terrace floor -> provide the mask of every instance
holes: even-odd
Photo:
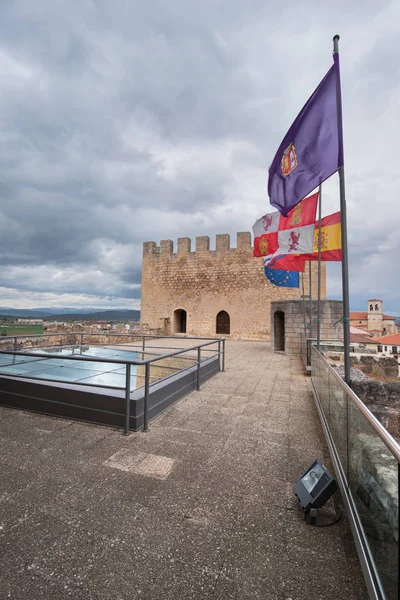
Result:
[[[0,598],[16,600],[59,600],[69,598],[91,600],[186,600],[190,599],[355,600],[368,598],[351,535],[345,516],[333,527],[319,528],[306,525],[293,495],[294,482],[317,456],[329,465],[322,432],[301,359],[272,353],[264,342],[227,342],[226,372],[219,374],[150,423],[150,431],[125,437],[117,430],[0,408],[0,454],[1,464],[0,497]]]

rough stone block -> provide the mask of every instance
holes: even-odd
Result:
[[[161,240],[160,245],[160,254],[172,254],[173,252],[173,241],[171,240]]]
[[[216,237],[216,250],[219,251],[226,251],[230,250],[230,238],[229,234],[217,234]]]
[[[153,241],[143,242],[143,256],[150,255],[155,255],[157,251],[157,246],[155,242]]]
[[[237,248],[240,249],[250,249],[251,247],[251,236],[250,232],[238,232],[237,235]]]
[[[184,237],[182,238],[178,238],[178,247],[177,251],[178,255],[191,252],[191,239],[188,237]]]
[[[196,239],[196,253],[199,252],[209,251],[210,247],[210,240],[209,236],[197,236]]]

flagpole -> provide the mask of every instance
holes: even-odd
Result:
[[[322,243],[321,236],[321,229],[322,207],[322,184],[319,185],[319,190],[318,209],[319,213],[318,217],[319,221],[318,236],[318,285],[317,308],[317,349],[320,350],[320,312],[321,290],[321,247]]]
[[[336,67],[336,89],[337,111],[338,141],[339,139],[339,167],[338,171],[339,175],[340,197],[341,221],[342,261],[342,281],[343,303],[343,327],[344,349],[344,360],[345,382],[350,386],[350,329],[349,306],[349,281],[348,258],[347,231],[347,219],[345,189],[344,161],[343,140],[342,105],[340,77],[339,56],[339,35],[335,35],[333,39],[333,54]]]
[[[308,343],[307,341],[308,337],[306,315],[306,304],[305,295],[304,272],[301,272],[302,295],[303,314],[304,328],[304,351],[306,358],[306,363],[307,367],[309,365],[308,350]]]
[[[306,316],[305,297],[304,276],[304,272],[301,272],[302,292],[303,313],[304,324],[304,328],[305,342],[307,345],[307,331]]]
[[[312,272],[311,261],[309,261],[309,301],[310,319],[309,328],[310,336],[310,340],[312,337]]]

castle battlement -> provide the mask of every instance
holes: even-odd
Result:
[[[250,232],[237,232],[236,237],[236,247],[231,247],[230,234],[217,234],[215,240],[215,249],[210,250],[210,236],[197,236],[193,241],[188,237],[180,237],[175,244],[172,240],[148,241],[143,244],[141,323],[153,329],[162,329],[166,334],[175,333],[209,337],[225,334],[238,339],[268,339],[271,331],[270,312],[270,301],[297,300],[302,296],[300,286],[296,288],[276,287],[265,277],[263,258],[254,258]],[[311,264],[313,275],[312,297],[317,297],[317,262]],[[322,279],[321,297],[326,298],[325,263],[321,264]],[[304,286],[308,290],[309,274],[306,268]]]
[[[191,247],[192,243],[190,238],[186,237],[178,238],[177,243],[177,251],[174,253],[174,244],[172,240],[161,240],[159,246],[153,241],[143,242],[143,256],[150,256],[171,255],[180,256],[186,254],[202,254],[208,252],[215,254],[230,251],[235,251],[239,250],[246,251],[252,251],[251,232],[239,232],[235,235],[237,236],[236,247],[230,247],[230,234],[216,234],[216,250],[210,251],[210,236],[197,236],[195,239],[195,249],[192,253]]]

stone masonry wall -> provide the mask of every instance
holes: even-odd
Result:
[[[377,381],[366,376],[365,378],[352,379],[352,389],[363,401],[377,418],[389,432],[392,436],[399,440],[400,436],[400,382],[394,381]]]
[[[265,277],[262,258],[254,258],[250,232],[237,233],[237,248],[230,248],[230,235],[224,234],[216,235],[216,250],[210,251],[210,238],[206,236],[196,237],[196,252],[191,251],[191,240],[187,238],[178,238],[177,253],[173,253],[173,243],[170,239],[161,241],[159,247],[152,241],[143,243],[141,322],[141,325],[156,328],[162,327],[166,333],[175,333],[174,311],[181,308],[187,312],[187,335],[216,336],[216,316],[222,309],[230,315],[230,337],[238,339],[270,339],[270,302],[300,297],[301,289],[293,288],[279,288],[270,283]],[[312,263],[313,294],[316,298],[317,263]],[[322,297],[326,297],[326,271],[323,263],[322,274]],[[306,286],[308,286],[308,266],[305,275]]]
[[[285,317],[285,353],[300,355],[302,350],[301,343],[304,338],[304,323],[303,300],[291,300],[289,301],[275,301],[271,303],[271,323],[273,323],[274,317],[274,313],[280,311],[284,313]],[[343,306],[342,301],[328,300],[321,300],[321,320],[320,324],[321,340],[328,339],[343,339],[342,328],[340,323],[335,326],[332,325],[341,319],[343,312]],[[316,338],[317,301],[312,300],[312,338]],[[271,330],[271,348],[275,349],[274,328],[272,325]],[[306,300],[307,314],[307,323],[309,320],[309,308]],[[310,337],[309,332],[306,337]]]

